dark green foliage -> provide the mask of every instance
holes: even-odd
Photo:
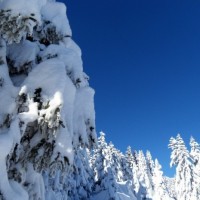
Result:
[[[28,34],[32,34],[32,30],[35,25],[36,27],[37,21],[32,15],[28,16],[24,16],[19,13],[18,15],[13,16],[11,10],[0,10],[0,32],[2,37],[9,43],[15,42],[18,43],[20,42],[22,38],[26,38],[27,33]]]
[[[41,110],[42,106],[42,102],[41,97],[42,88],[39,88],[35,89],[35,90],[33,99],[35,103],[36,101],[38,104],[38,110]]]
[[[24,112],[28,112],[28,105],[27,98],[27,94],[23,93],[19,95],[16,101],[17,101],[18,105],[18,113]]]
[[[4,78],[2,77],[0,77],[0,87],[2,87],[4,83]]]
[[[7,61],[9,68],[9,72],[11,76],[14,75],[18,75],[23,74],[28,75],[32,68],[33,64],[33,62],[31,61],[29,61],[25,63],[21,66],[15,67],[14,65],[14,61],[10,59],[7,57]]]
[[[2,57],[0,55],[0,65],[6,64],[5,63]]]
[[[11,115],[9,114],[5,114],[3,118],[3,121],[1,125],[0,123],[0,128],[6,127],[4,128],[9,128],[11,123]]]

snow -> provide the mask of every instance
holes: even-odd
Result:
[[[128,181],[126,182],[118,182],[118,188],[117,195],[119,200],[137,200],[134,194],[134,192],[132,182]]]
[[[96,200],[109,199],[109,194],[107,190],[105,190],[95,195],[92,195],[94,196],[90,199],[92,200]]]
[[[61,91],[62,92],[64,88],[64,84],[66,79],[66,75],[65,68],[62,62],[56,59],[52,59],[44,62],[38,65],[32,70],[27,78],[23,84],[27,88],[27,92],[31,92],[33,96],[34,91],[38,88],[42,88],[42,91],[44,100],[55,97],[54,96],[54,95],[57,91]],[[59,102],[55,104],[59,104],[63,103],[61,102],[59,97],[59,93],[55,95],[56,100],[55,98],[54,102],[58,101],[59,99]]]
[[[7,133],[7,131],[3,132],[0,133],[0,153],[1,151],[0,158],[0,178],[1,176],[0,184],[0,189],[2,193],[6,198],[6,199],[10,200],[14,199],[19,200],[28,200],[28,196],[27,192],[23,189],[21,185],[16,182],[11,180],[10,182],[8,179],[6,165],[6,158],[13,148],[15,143],[13,142],[19,142],[19,132],[17,128],[16,130],[16,120],[14,124],[13,122],[10,129]]]
[[[38,115],[37,103],[35,103],[31,101],[28,107],[29,109],[29,111],[27,112],[23,112],[19,114],[19,119],[24,122],[23,128],[24,127],[23,129],[22,129],[24,133],[26,127],[28,123],[33,122],[37,119]]]
[[[72,34],[67,17],[66,16],[66,7],[63,3],[53,2],[48,2],[42,7],[42,11],[41,12],[44,19],[44,20],[51,21],[56,27],[58,32],[60,32],[64,35],[68,35],[71,36]]]
[[[128,186],[130,184],[127,182],[118,182],[117,185],[117,190],[115,199],[118,200],[137,200],[137,199],[133,193],[133,189],[131,189],[131,186],[133,187],[133,185]],[[96,194],[94,194],[91,198],[91,200],[106,200],[110,199],[109,191],[108,190],[104,190],[100,192]]]
[[[94,99],[94,92],[89,86],[88,77],[83,71],[83,65],[81,57],[81,51],[77,44],[70,38],[72,34],[66,14],[66,6],[62,3],[44,0],[4,0],[0,2],[0,9],[2,9],[0,24],[1,37],[0,42],[0,62],[1,66],[0,77],[0,96],[3,100],[0,105],[0,166],[1,170],[0,174],[3,178],[0,181],[0,198],[23,200],[67,199],[67,191],[64,193],[64,183],[74,160],[74,149],[80,145],[78,138],[81,134],[83,139],[81,145],[91,146],[96,137],[95,126]],[[47,33],[52,31],[54,35]],[[80,193],[85,192],[80,189]]]
[[[29,75],[23,84],[22,91],[19,93],[27,93],[31,96],[34,96],[34,92],[36,88],[42,88],[41,96],[44,102],[49,102],[49,106],[47,109],[43,109],[39,111],[40,116],[45,116],[45,121],[47,121],[49,127],[53,127],[52,115],[55,111],[58,107],[62,110],[61,117],[64,121],[64,126],[66,126],[66,129],[61,129],[61,130],[57,137],[56,144],[55,155],[56,157],[56,152],[62,152],[62,155],[67,157],[71,163],[73,159],[72,142],[72,137],[73,125],[72,127],[73,119],[73,114],[75,94],[75,88],[66,74],[64,63],[55,58],[56,59],[47,60],[43,62],[34,68]],[[19,114],[24,116],[28,116],[29,122],[33,121],[38,118],[38,114],[37,106],[30,107],[32,104],[37,105],[36,103],[29,104],[29,112]],[[24,117],[22,121],[25,121]]]
[[[26,181],[30,182],[32,185],[32,189],[29,193],[29,200],[40,199],[42,200],[45,199],[45,188],[44,181],[42,175],[38,173],[34,170],[32,165],[31,164],[27,167],[29,168],[27,175],[26,173]],[[34,192],[32,191],[37,192],[36,194],[32,193]]]
[[[75,84],[77,80],[80,80],[79,86],[83,87],[84,86],[88,86],[88,82],[86,77],[84,73],[83,72],[83,65],[81,57],[81,51],[80,53],[78,47],[77,49],[75,44],[71,39],[67,41],[71,44],[69,45],[63,46],[65,45],[56,45],[54,44],[50,45],[43,51],[39,54],[42,60],[46,60],[49,59],[50,56],[55,57],[60,60],[62,60],[65,65],[67,73]]]
[[[41,8],[45,5],[46,1],[47,0],[18,0],[16,4],[16,0],[2,0],[1,4],[0,5],[0,9],[7,10],[12,10],[13,15],[17,15],[20,14],[25,16],[29,16],[31,14],[29,13],[34,13],[34,18],[39,22],[41,21],[41,17],[40,12]]]
[[[2,71],[1,69],[0,75],[3,79],[4,81],[4,85],[1,89],[0,98],[4,101],[1,101],[0,108],[0,124],[2,124],[2,121],[5,116],[5,115],[10,114],[14,111],[16,105],[15,102],[15,98],[17,91],[12,85],[10,82],[10,80],[6,79],[6,77],[3,73],[3,66],[1,66]]]
[[[94,90],[90,88],[85,87],[78,90],[77,91],[74,105],[76,109],[74,111],[74,119],[73,117],[74,125],[74,132],[76,133],[76,137],[75,139],[78,143],[78,140],[79,136],[80,136],[83,142],[88,144],[89,142],[87,138],[88,138],[88,136],[86,124],[85,122],[89,120],[91,126],[95,126],[94,122],[95,118],[93,97],[94,95]],[[92,136],[95,138],[95,134],[94,132]]]
[[[3,81],[2,88],[1,86],[0,98],[4,101],[1,101],[0,108],[0,124],[2,124],[2,120],[4,119],[5,115],[10,114],[14,111],[15,107],[15,98],[17,93],[17,89],[15,88],[14,87],[10,78],[9,75],[7,67],[4,63],[3,65],[2,63],[0,73],[0,77]],[[0,53],[1,57],[3,60],[3,62],[7,62],[5,61],[6,55],[6,49],[5,44],[1,39],[0,43],[1,43]]]
[[[21,43],[17,44],[14,43],[14,44],[8,46],[7,52],[7,56],[8,56],[10,60],[15,61],[13,67],[17,68],[19,71],[19,67],[21,67],[25,64],[33,62],[35,62],[36,55],[38,54],[39,50],[39,48],[37,44],[26,40],[27,41],[22,41]]]
[[[73,149],[71,135],[69,131],[62,129],[58,136],[57,137],[56,143],[57,143],[55,150],[55,155],[57,155],[56,152],[62,152],[62,154],[63,156],[68,158],[70,163],[74,162],[73,161],[74,154]],[[56,158],[51,158],[54,159]]]

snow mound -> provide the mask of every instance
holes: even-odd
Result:
[[[133,192],[133,185],[129,185],[129,183],[127,182],[118,182],[117,185],[117,190],[115,194],[112,194],[115,196],[115,200],[137,200],[137,198],[135,196]],[[108,200],[110,199],[110,195],[109,190],[104,190],[100,192],[96,194],[94,194],[91,198],[91,200],[104,200],[102,199]]]

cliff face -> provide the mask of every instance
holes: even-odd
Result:
[[[72,166],[74,162],[74,152],[79,146],[90,148],[96,143],[95,120],[95,116],[93,100],[94,90],[89,87],[88,81],[88,77],[83,71],[81,55],[81,50],[72,39],[72,33],[66,15],[66,8],[64,4],[52,1],[44,0],[5,0],[0,2],[0,95],[1,99],[0,108],[0,174],[2,178],[0,181],[0,199],[10,200],[15,199],[23,200],[28,199],[67,199],[68,194],[67,177],[71,171]]]

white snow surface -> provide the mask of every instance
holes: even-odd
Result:
[[[137,200],[137,199],[134,194],[133,187],[132,183],[129,181],[125,182],[118,182],[117,185],[117,189],[115,197],[115,200]],[[91,197],[91,200],[108,200],[110,197],[109,191],[108,190],[104,190],[96,194]]]
[[[66,7],[63,3],[53,2],[47,2],[42,8],[42,15],[45,20],[49,20],[50,21],[56,26],[57,30],[58,31],[65,35],[72,35],[71,28],[70,28],[68,20],[66,16]]]
[[[14,63],[14,67],[17,68],[21,67],[22,66],[27,63],[34,62],[35,62],[35,58],[36,56],[39,52],[39,48],[37,44],[26,40],[18,44],[15,43],[8,46],[7,50],[7,54],[9,58],[13,61],[15,61]]]

